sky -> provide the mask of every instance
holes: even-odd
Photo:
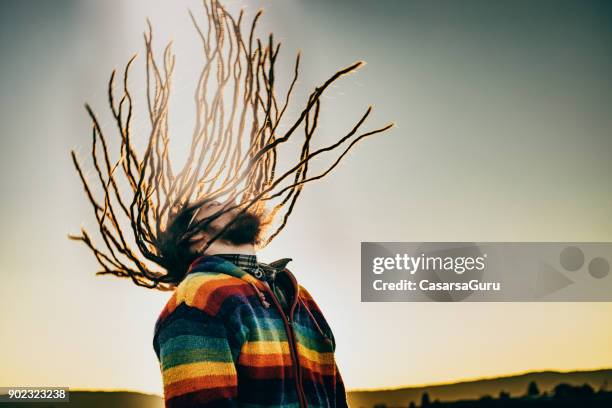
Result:
[[[612,3],[605,1],[438,1],[288,0],[226,1],[230,10],[265,8],[261,32],[273,31],[283,43],[280,60],[289,74],[296,51],[302,50],[302,75],[295,98],[304,99],[313,88],[338,69],[360,59],[367,62],[364,68],[338,82],[325,98],[318,143],[327,144],[341,136],[370,104],[375,107],[369,127],[395,122],[396,128],[363,142],[323,181],[306,187],[285,232],[259,255],[264,260],[293,257],[289,266],[325,312],[337,340],[337,360],[349,390],[437,383],[539,370],[593,369],[612,366],[611,303],[360,303],[360,241],[612,241],[612,114]],[[92,214],[68,155],[73,147],[85,159],[90,145],[90,125],[82,104],[89,102],[100,114],[103,128],[112,128],[106,101],[106,84],[113,67],[121,68],[136,51],[142,53],[134,68],[133,93],[142,93],[145,18],[151,18],[158,49],[173,38],[177,61],[171,109],[172,140],[179,151],[191,129],[193,77],[201,61],[186,9],[200,10],[198,1],[29,1],[4,1],[0,6],[0,189],[2,197],[0,248],[1,295],[0,385],[61,386],[92,389],[124,389],[161,393],[161,378],[151,342],[153,325],[169,294],[137,288],[125,280],[95,276],[96,261],[85,247],[67,239],[67,234],[92,225]],[[141,115],[134,120],[134,134],[146,141],[147,120]]]

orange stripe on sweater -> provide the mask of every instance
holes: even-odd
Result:
[[[291,364],[291,358],[289,354],[245,354],[241,355],[238,363],[244,366],[261,367],[286,366]]]
[[[300,363],[302,367],[307,369],[313,372],[319,373],[323,375],[331,375],[334,373],[335,367],[333,362],[327,364],[323,364],[316,362],[311,361],[303,356],[300,356]]]
[[[287,342],[271,341],[255,341],[251,342],[246,342],[241,349],[240,354],[239,362],[241,365],[259,367],[282,366],[290,364],[291,359],[290,356],[291,351]]]
[[[238,291],[234,290],[241,287],[251,289],[246,282],[234,277],[228,277],[226,278],[207,282],[199,287],[194,293],[192,298],[188,304],[199,309],[204,310],[213,315],[216,315],[223,300]]]

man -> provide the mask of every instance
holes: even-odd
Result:
[[[262,229],[258,216],[247,212],[237,215],[235,211],[228,211],[190,239],[193,254],[217,232],[230,222],[235,221],[203,254],[195,259],[160,315],[155,327],[154,348],[161,364],[166,407],[242,406],[271,407],[347,407],[345,389],[334,358],[335,344],[333,334],[316,303],[285,266],[289,258],[270,265],[258,263],[254,246]],[[212,202],[198,209],[193,215],[194,220],[205,219],[230,203]]]
[[[129,278],[135,285],[151,289],[174,290],[155,327],[154,348],[162,368],[166,407],[240,406],[257,407],[346,407],[344,386],[334,359],[335,341],[331,331],[316,303],[285,266],[288,259],[266,265],[258,262],[254,248],[264,248],[285,228],[305,184],[322,179],[333,170],[353,147],[366,138],[388,130],[392,124],[368,130],[362,129],[372,110],[370,106],[335,142],[315,149],[312,145],[323,110],[323,95],[336,81],[364,66],[361,60],[337,71],[312,91],[301,106],[293,104],[292,94],[299,75],[300,55],[295,58],[291,80],[278,90],[277,62],[280,46],[271,34],[262,39],[255,31],[261,12],[255,14],[245,33],[242,11],[235,17],[216,0],[204,0],[204,28],[192,13],[191,18],[202,44],[204,61],[195,90],[195,122],[190,142],[179,138],[180,151],[188,153],[181,167],[175,168],[170,157],[170,134],[176,134],[169,125],[169,100],[175,59],[168,44],[161,60],[156,62],[151,24],[144,36],[146,52],[146,109],[152,126],[144,151],[137,150],[132,133],[133,99],[127,85],[132,57],[124,69],[122,95],[116,97],[115,70],[108,83],[109,103],[120,141],[119,157],[114,159],[105,131],[90,105],[85,105],[92,122],[91,162],[97,186],[93,186],[73,150],[72,159],[92,208],[102,242],[97,244],[85,229],[69,238],[83,242],[90,249],[101,269],[97,274]],[[331,162],[313,176],[309,163],[326,155]]]

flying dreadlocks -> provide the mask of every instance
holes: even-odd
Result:
[[[146,54],[146,98],[151,127],[148,143],[142,155],[135,149],[130,131],[134,103],[127,86],[130,67],[136,55],[125,66],[122,97],[118,100],[113,93],[116,71],[112,72],[108,85],[108,100],[121,139],[119,159],[113,160],[97,116],[89,105],[85,105],[92,122],[92,144],[91,155],[102,196],[97,198],[74,151],[70,152],[73,162],[93,209],[104,246],[96,246],[85,229],[69,238],[84,242],[95,256],[102,269],[98,273],[130,278],[136,285],[168,291],[181,280],[186,271],[184,248],[191,237],[226,211],[236,210],[264,215],[267,223],[278,218],[278,224],[260,244],[261,248],[271,242],[285,226],[304,185],[327,175],[358,141],[389,129],[393,124],[365,132],[360,130],[371,112],[371,106],[346,134],[329,146],[312,150],[310,144],[317,127],[323,94],[335,81],[359,68],[363,63],[357,62],[336,72],[310,94],[297,119],[283,120],[299,74],[300,54],[296,57],[291,82],[283,98],[277,95],[275,65],[280,47],[271,34],[265,39],[258,38],[254,33],[262,11],[255,15],[245,36],[243,32],[243,10],[236,19],[216,0],[203,0],[206,28],[189,13],[201,41],[205,61],[195,89],[196,118],[189,153],[184,165],[177,173],[173,170],[169,157],[168,105],[175,58],[168,43],[163,54],[163,66],[158,65],[153,54],[151,24],[144,35]],[[282,174],[277,174],[277,147],[300,134],[303,140],[297,163]],[[235,198],[235,204],[194,223],[194,211],[206,203],[222,197]],[[307,171],[310,160],[321,154],[338,148],[341,152],[333,163],[321,174],[311,175]],[[203,251],[230,227],[231,222],[209,240]],[[129,237],[124,231],[128,221],[134,235]],[[266,203],[275,199],[276,203],[266,212]],[[160,265],[164,270],[156,271],[152,264]],[[128,197],[120,185],[127,185]],[[132,249],[135,243],[139,253]]]

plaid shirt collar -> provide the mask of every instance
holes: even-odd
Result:
[[[267,265],[259,263],[256,255],[244,254],[214,254],[230,262],[257,278],[264,281],[273,282],[277,271],[276,269]]]

